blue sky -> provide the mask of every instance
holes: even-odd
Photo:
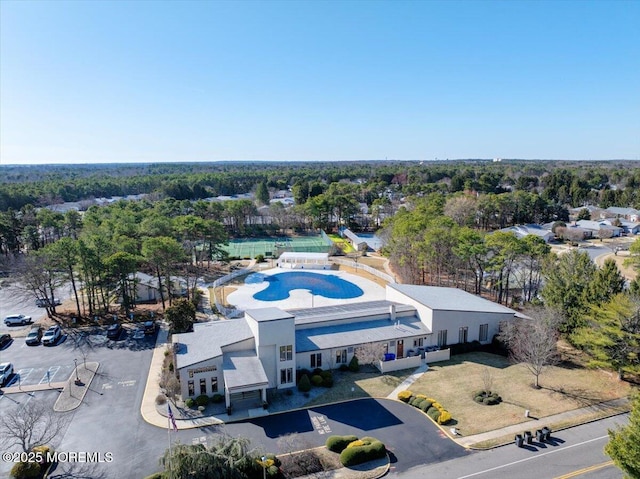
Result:
[[[535,1],[463,2],[342,1],[229,2],[23,1],[1,0],[0,7],[0,159],[2,164],[248,160],[367,160],[384,159],[423,160],[451,158],[640,159],[640,1]]]

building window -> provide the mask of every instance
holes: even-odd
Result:
[[[459,330],[459,343],[467,343],[468,341],[468,327],[461,327]]]
[[[438,333],[438,340],[437,345],[440,347],[445,347],[447,344],[447,330],[440,330]]]
[[[289,345],[285,346],[281,346],[280,349],[280,361],[289,361],[293,359],[293,350],[292,345]]]
[[[482,324],[480,325],[479,334],[479,341],[487,341],[488,337],[488,324]]]
[[[286,369],[281,369],[281,378],[280,382],[281,384],[285,384],[292,383],[293,381],[293,369],[291,368],[284,368]]]
[[[424,338],[422,337],[420,338],[414,339],[413,346],[416,347],[422,347],[424,344]]]
[[[337,350],[336,353],[336,364],[343,364],[347,362],[347,352],[346,348],[341,350]]]
[[[216,377],[211,377],[211,387],[212,393],[214,393],[218,392],[218,378]]]
[[[321,368],[322,366],[322,354],[320,353],[314,353],[312,354],[311,355],[311,363],[310,361],[311,368]]]
[[[206,395],[207,393],[206,384],[206,380],[205,378],[201,378],[200,381],[200,394],[202,395]]]
[[[188,381],[188,396],[192,397],[193,395],[194,397],[195,393],[194,381]]]

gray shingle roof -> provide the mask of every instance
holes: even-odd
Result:
[[[296,331],[296,353],[357,345],[372,342],[378,342],[430,334],[431,332],[416,316],[412,317],[399,319],[399,324],[388,319],[339,324],[300,330]]]
[[[238,351],[223,354],[223,370],[225,386],[232,392],[234,388],[240,388],[252,386],[268,386],[268,379],[261,362],[253,351]]]
[[[249,315],[258,322],[263,322],[291,318],[294,316],[290,313],[275,307],[269,307],[267,308],[263,308],[251,309],[244,312]]]
[[[514,310],[456,288],[437,287],[416,285],[396,284],[388,284],[387,287],[398,291],[417,301],[433,310],[477,312],[498,313],[507,313],[516,314]]]
[[[245,318],[231,320],[225,320],[194,324],[194,331],[190,333],[174,334],[172,340],[176,348],[176,368],[180,369],[184,367],[217,357],[222,355],[222,347],[254,337]]]

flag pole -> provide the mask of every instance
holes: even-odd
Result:
[[[171,468],[171,449],[172,445],[171,440],[171,430],[172,426],[171,417],[171,411],[169,403],[168,406],[168,411],[169,413],[167,418],[168,420],[168,429],[167,427],[168,435],[168,447],[167,466],[169,474],[169,479],[172,479],[173,476]]]

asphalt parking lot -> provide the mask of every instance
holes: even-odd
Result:
[[[290,451],[281,450],[281,437],[291,434],[297,434],[296,444],[301,448],[324,446],[327,436],[353,434],[359,437],[372,436],[382,441],[390,452],[392,461],[392,472],[402,472],[416,466],[450,460],[472,453],[451,440],[432,422],[416,409],[401,402],[384,399],[358,399],[352,401],[271,415],[226,425],[181,432],[175,435],[184,443],[206,443],[215,434],[225,433],[234,436],[242,436],[250,439],[252,447],[262,448],[266,452],[279,454]]]
[[[78,330],[65,330],[62,338],[53,346],[26,346],[23,337],[17,337],[0,352],[1,360],[13,362],[15,370],[11,385],[16,386],[19,380],[22,386],[47,383],[47,371],[52,383],[64,381],[72,376],[76,361],[79,365],[83,360],[100,362],[98,373],[90,384],[80,407],[70,413],[72,419],[66,431],[54,441],[55,450],[68,452],[81,451],[105,453],[113,453],[113,462],[106,464],[61,464],[57,474],[65,474],[69,477],[143,477],[158,469],[158,458],[166,448],[166,431],[149,425],[143,421],[139,410],[156,336],[150,335],[133,340],[133,327],[125,324],[125,329],[117,341],[106,338],[106,328],[95,327]],[[57,389],[0,395],[0,414],[16,414],[29,402],[36,401],[52,408],[60,393]],[[11,464],[0,461],[0,477],[8,476]]]

